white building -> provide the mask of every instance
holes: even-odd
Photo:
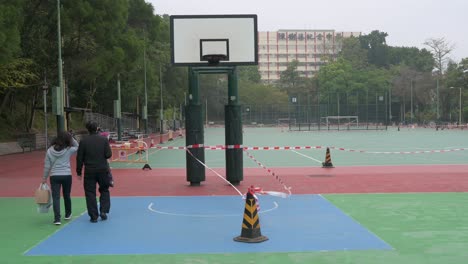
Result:
[[[274,82],[280,79],[280,75],[282,71],[286,70],[288,64],[294,60],[299,61],[298,70],[303,77],[311,77],[319,70],[320,66],[335,58],[341,49],[342,39],[353,36],[360,36],[361,32],[335,32],[335,30],[277,30],[279,31],[259,32],[258,41],[259,71],[261,75],[261,79],[266,82]]]

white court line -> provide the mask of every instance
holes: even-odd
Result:
[[[294,150],[290,150],[293,152],[306,158],[310,159],[319,163],[322,164],[322,161],[320,161],[311,157],[301,153]]]
[[[148,204],[148,210],[149,210],[156,213],[173,216],[193,217],[207,218],[216,217],[225,217],[238,216],[243,214],[217,214],[206,215],[202,214],[183,214],[166,212],[153,209],[153,203]],[[274,203],[274,207],[271,208],[266,210],[261,210],[258,212],[259,214],[269,212],[277,209],[279,206],[276,202],[272,202]]]

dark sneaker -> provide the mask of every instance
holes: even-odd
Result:
[[[67,215],[63,218],[66,220],[70,220],[72,218],[72,214],[68,214],[70,215]]]
[[[107,214],[105,213],[101,213],[100,216],[103,221],[108,219]]]
[[[57,220],[52,223],[55,225],[61,225],[61,222],[58,220]]]
[[[97,219],[90,219],[90,222],[93,223],[97,223],[98,222]]]

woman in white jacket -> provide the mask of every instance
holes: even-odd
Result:
[[[56,138],[52,142],[46,153],[44,164],[44,172],[42,180],[42,183],[46,183],[49,176],[50,176],[50,181],[52,194],[54,217],[54,225],[61,225],[60,204],[60,190],[63,189],[63,196],[65,208],[65,219],[70,220],[72,216],[71,195],[72,178],[71,173],[70,157],[77,152],[78,146],[78,142],[67,132],[59,132]]]

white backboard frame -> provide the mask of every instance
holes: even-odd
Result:
[[[170,17],[171,51],[171,63],[175,66],[205,66],[209,65],[208,61],[202,61],[200,40],[214,39],[228,39],[228,60],[219,62],[220,66],[253,65],[258,65],[258,42],[257,15],[175,15]]]

